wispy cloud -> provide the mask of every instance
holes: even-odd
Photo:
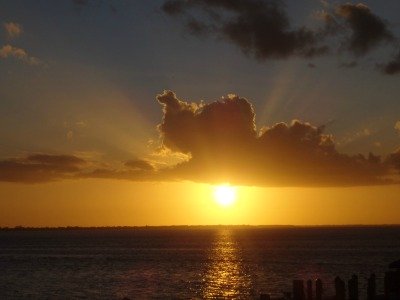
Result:
[[[400,135],[400,120],[396,122],[394,126],[394,130],[395,128],[396,132],[397,130]]]
[[[72,155],[62,155],[40,154],[34,154],[21,158],[13,158],[0,161],[0,181],[14,182],[33,183],[45,182],[72,177],[75,173],[76,175],[86,163],[85,160]]]
[[[351,132],[347,134],[344,138],[337,142],[338,145],[343,146],[347,145],[364,138],[370,137],[374,132],[372,131],[368,128],[364,128],[355,132]]]
[[[131,160],[126,162],[125,165],[127,167],[134,170],[142,170],[149,171],[154,170],[154,167],[152,163],[146,160],[143,160],[137,159],[135,160]]]
[[[7,36],[7,37],[12,39],[17,38],[23,33],[23,29],[22,25],[15,22],[8,22],[4,23],[4,28],[6,32]]]
[[[7,44],[0,48],[0,58],[4,59],[13,58],[24,62],[30,65],[40,65],[41,61],[37,58],[29,55],[26,50]]]

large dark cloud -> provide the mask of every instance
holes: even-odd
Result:
[[[320,55],[327,52],[328,48],[324,45],[320,45],[318,35],[311,30],[304,27],[295,29],[291,28],[290,23],[280,1],[242,0],[170,0],[165,2],[162,8],[164,12],[172,16],[181,17],[184,21],[189,32],[196,35],[210,33],[227,40],[240,47],[243,52],[256,58],[262,60],[272,58],[285,58],[294,55],[309,57]],[[192,10],[200,10],[200,17],[193,17]]]
[[[178,179],[188,179],[206,182],[229,182],[237,184],[306,186],[339,186],[385,184],[391,182],[388,177],[395,164],[393,159],[382,162],[380,157],[371,154],[367,157],[360,154],[353,156],[339,153],[336,149],[332,136],[324,133],[324,128],[295,120],[290,124],[280,123],[257,132],[255,124],[255,115],[252,106],[246,99],[235,96],[231,96],[209,104],[196,105],[178,99],[173,92],[167,91],[157,97],[158,101],[163,105],[164,117],[159,127],[165,147],[192,155],[190,160],[164,172],[166,177]]]
[[[334,53],[338,53],[338,49],[344,50],[357,57],[362,57],[376,48],[396,39],[389,28],[390,23],[372,12],[370,8],[363,4],[347,4],[337,5],[315,14],[318,20],[323,22],[313,28],[307,28],[303,26],[293,28],[285,11],[282,1],[274,0],[166,0],[162,7],[163,12],[182,21],[187,31],[191,34],[197,36],[204,36],[209,35],[221,38],[237,46],[247,55],[259,60],[274,59],[283,59],[293,56],[312,57]],[[344,52],[339,50],[339,54]]]
[[[348,25],[351,31],[351,36],[345,44],[345,47],[356,56],[360,56],[364,55],[383,42],[390,41],[394,39],[393,35],[388,28],[388,23],[377,15],[373,14],[369,7],[363,4],[344,4],[337,7],[336,14],[339,17],[344,19]]]
[[[227,155],[220,152],[228,152],[229,148],[233,147],[240,149],[253,141],[256,135],[254,120],[254,112],[252,107],[246,99],[237,97],[227,98],[205,105],[190,104],[177,99],[173,92],[167,90],[164,94],[157,96],[157,100],[163,105],[164,110],[163,122],[158,126],[164,137],[164,145],[172,150],[186,153],[190,153],[196,157],[200,156]],[[209,145],[214,145],[214,147],[209,147]]]

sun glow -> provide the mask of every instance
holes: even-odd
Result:
[[[214,197],[216,202],[220,205],[225,207],[233,205],[236,199],[236,189],[237,188],[226,185],[223,185],[215,187],[214,192]]]

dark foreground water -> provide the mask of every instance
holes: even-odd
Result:
[[[197,228],[176,228],[87,229],[49,230],[24,230],[0,231],[0,299],[25,298],[42,299],[46,298],[119,299],[126,297],[133,299],[148,299],[239,298],[246,299],[257,298],[260,292],[267,292],[275,296],[281,296],[283,291],[290,291],[292,279],[323,279],[327,295],[332,294],[332,280],[338,275],[347,280],[354,272],[359,276],[362,293],[365,293],[366,279],[372,271],[377,275],[379,291],[383,286],[383,275],[389,262],[400,259],[400,227],[281,228],[249,227],[209,227]]]

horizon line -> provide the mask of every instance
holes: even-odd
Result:
[[[11,227],[12,226],[1,226],[0,231],[13,230],[63,230],[86,229],[146,229],[169,228],[202,228],[225,227],[250,227],[257,228],[255,227],[272,228],[324,228],[341,227],[341,228],[352,227],[400,227],[400,223],[395,224],[323,224],[309,225],[285,224],[281,225],[275,224],[266,225],[234,224],[219,224],[197,225],[129,225],[103,226],[34,226],[23,226],[19,225]]]

